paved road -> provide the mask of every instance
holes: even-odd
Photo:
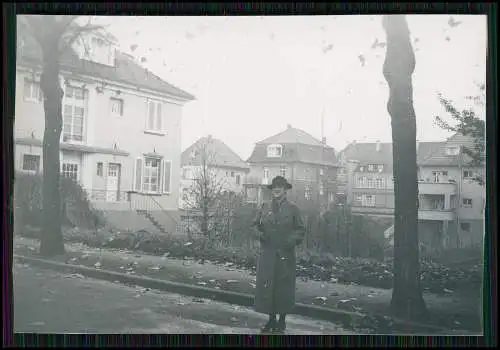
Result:
[[[258,328],[266,319],[265,315],[259,314],[250,309],[204,299],[198,299],[125,285],[87,278],[77,275],[67,275],[37,268],[24,264],[14,263],[14,332],[60,333],[134,333],[249,334],[258,333]],[[331,323],[295,316],[289,316],[287,334],[353,334]]]

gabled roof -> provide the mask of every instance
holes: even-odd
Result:
[[[451,155],[446,152],[447,148],[451,146],[460,146],[467,147],[473,150],[474,146],[474,141],[473,137],[462,135],[458,133],[447,139],[447,142],[441,143],[440,147],[430,154],[422,161],[421,166],[452,166],[467,165],[471,163],[472,159],[470,156],[462,152],[456,155]]]
[[[194,100],[194,96],[168,83],[135,62],[126,55],[116,50],[115,65],[114,67],[104,65],[79,58],[77,54],[71,49],[62,54],[61,61],[61,70],[65,69],[75,73],[122,83],[145,88],[161,93],[179,97],[186,100]],[[42,51],[37,42],[29,35],[18,34],[18,43],[22,37],[22,49],[18,47],[17,64],[27,66],[40,66],[42,61]]]
[[[247,161],[249,163],[258,164],[256,163],[265,164],[299,162],[304,163],[320,165],[335,166],[337,162],[334,149],[330,147],[313,146],[301,144],[283,144],[283,153],[282,157],[267,157],[267,148],[268,144],[256,144],[251,155]]]
[[[311,135],[304,131],[293,127],[289,125],[286,130],[258,142],[254,148],[252,153],[247,162],[252,163],[276,163],[299,162],[312,164],[334,166],[337,160],[334,149],[331,147],[322,143]],[[283,146],[282,157],[267,157],[267,146],[273,144],[279,144]]]
[[[237,168],[246,170],[250,169],[248,165],[230,148],[225,143],[218,139],[209,136],[201,138],[182,152],[181,159],[181,166],[191,165],[196,166],[201,165],[202,157],[203,152],[200,151],[205,147],[205,151],[208,156],[210,165],[232,168]]]
[[[392,143],[379,143],[379,150],[377,150],[377,143],[373,142],[374,143],[350,143],[341,153],[343,159],[350,160],[355,160],[360,162],[360,164],[383,164],[392,167],[393,161],[393,152]],[[417,152],[417,164],[421,163],[443,145],[443,142],[419,142]]]
[[[288,126],[287,129],[277,134],[263,140],[256,144],[301,144],[313,146],[322,146],[321,142],[305,131]]]

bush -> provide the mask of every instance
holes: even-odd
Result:
[[[71,179],[62,177],[60,186],[61,194],[62,211],[63,215],[62,220],[62,224],[66,226],[76,226],[88,229],[96,230],[105,225],[105,219],[101,212],[94,209],[91,204],[84,189],[77,183]],[[15,224],[18,230],[20,226],[29,225],[35,227],[41,227],[43,221],[42,180],[42,176],[23,173],[17,173],[15,177],[14,190],[14,203],[15,207],[14,216]]]

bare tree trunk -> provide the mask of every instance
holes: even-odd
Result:
[[[418,235],[418,210],[417,205],[418,191],[416,155],[416,128],[415,113],[413,105],[412,76],[415,66],[415,58],[411,42],[409,30],[405,17],[401,15],[391,15],[383,17],[383,24],[387,37],[387,51],[383,69],[383,73],[389,85],[390,93],[387,109],[391,116],[393,147],[393,156],[395,187],[394,261],[394,281],[391,305],[392,312],[408,319],[418,319],[427,315],[427,311],[423,297],[420,283]]]
[[[54,45],[44,48],[44,63],[43,72],[41,78],[41,87],[44,97],[45,126],[43,142],[43,230],[41,237],[40,254],[44,256],[51,256],[65,253],[61,225],[62,213],[60,191],[60,169],[59,148],[62,125],[62,103],[63,91],[60,85],[59,77],[60,71],[58,52],[58,41],[54,40]]]

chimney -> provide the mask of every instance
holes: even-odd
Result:
[[[326,145],[326,137],[322,137],[321,143],[324,145]]]
[[[379,152],[380,152],[381,148],[381,144],[379,140],[377,140],[376,143],[376,151]]]
[[[291,129],[292,128],[291,124],[287,124],[287,129]]]

